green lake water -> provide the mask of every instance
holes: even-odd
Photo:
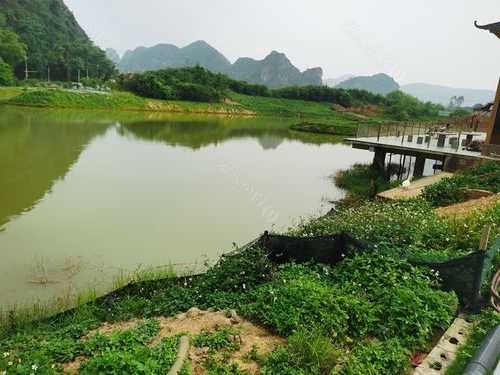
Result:
[[[172,264],[179,270],[193,272],[200,269],[206,259],[215,260],[221,253],[232,250],[233,242],[241,245],[253,239],[265,230],[284,230],[305,216],[322,214],[332,207],[328,202],[343,196],[328,177],[358,162],[370,162],[370,152],[351,149],[332,138],[289,131],[290,121],[262,118],[240,118],[62,111],[50,111],[0,106],[0,305],[5,308],[89,288],[106,289],[120,273]]]

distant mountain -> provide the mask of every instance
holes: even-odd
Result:
[[[129,73],[134,72],[141,72],[151,70],[157,70],[167,68],[173,68],[199,65],[215,72],[225,72],[230,68],[231,64],[220,52],[203,41],[197,41],[183,48],[178,48],[177,46],[169,44],[160,44],[149,48],[143,47],[139,47],[132,51],[126,51],[118,66],[120,71]]]
[[[323,73],[321,68],[313,68],[302,72],[292,64],[285,54],[273,51],[269,55],[262,60],[256,60],[249,58],[241,58],[236,61],[228,72],[229,76],[235,79],[268,86],[274,88],[290,86],[322,85],[322,75]]]
[[[128,73],[199,65],[211,71],[224,73],[235,79],[244,80],[251,83],[264,85],[274,88],[296,85],[322,85],[322,68],[313,68],[302,72],[292,64],[285,54],[274,51],[262,60],[256,60],[249,58],[240,58],[233,64],[221,53],[204,41],[198,41],[182,48],[169,44],[160,44],[150,48],[139,47],[132,51],[127,51],[118,64],[119,71]]]
[[[464,88],[457,88],[421,83],[416,83],[412,84],[401,85],[401,90],[406,93],[416,97],[420,100],[425,101],[429,101],[447,106],[450,102],[450,99],[454,96],[464,96],[464,106],[472,106],[479,103],[484,104],[493,101],[495,96],[495,92],[491,90],[474,89]]]
[[[328,86],[329,87],[334,87],[341,83],[346,81],[350,79],[355,77],[354,75],[350,74],[346,74],[336,78],[331,78],[324,80],[324,85]]]
[[[381,73],[371,76],[360,76],[352,78],[340,83],[336,87],[340,88],[349,89],[360,89],[372,92],[373,93],[385,95],[391,92],[399,90],[400,88],[399,84],[391,77],[386,74]]]
[[[117,65],[120,61],[121,59],[117,51],[111,48],[107,48],[105,51],[106,55],[107,58],[111,61]]]

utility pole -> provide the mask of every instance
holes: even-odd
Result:
[[[80,84],[81,72],[79,68],[78,71],[78,84]]]
[[[88,64],[88,60],[86,63],[86,78],[88,81],[89,77],[89,73]]]
[[[28,66],[28,62],[27,55],[25,57],[25,80],[26,82],[29,78]]]
[[[47,65],[47,81],[50,82],[50,65]]]
[[[28,58],[26,54],[25,59],[25,71],[24,69],[25,76],[25,80],[26,82],[29,78],[29,73],[33,73],[38,71],[34,71],[28,70]]]

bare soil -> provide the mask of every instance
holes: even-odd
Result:
[[[464,217],[469,215],[475,210],[482,210],[487,209],[500,202],[500,193],[494,195],[477,199],[471,200],[465,202],[443,207],[436,209],[437,214],[442,217]]]
[[[285,344],[285,339],[275,335],[264,328],[256,325],[240,317],[233,311],[229,312],[219,311],[205,311],[193,308],[186,312],[173,317],[156,317],[160,324],[160,332],[149,345],[154,346],[158,344],[162,338],[183,334],[194,336],[204,331],[215,331],[219,329],[230,327],[238,333],[239,349],[230,355],[229,361],[237,364],[241,369],[253,374],[260,374],[260,369],[258,363],[248,358],[248,354],[255,347],[259,355],[265,355],[274,350],[277,346]],[[98,333],[104,335],[109,335],[116,332],[130,330],[140,324],[142,320],[133,320],[115,323],[104,323],[82,339],[87,339]],[[192,364],[193,374],[197,375],[206,374],[203,365],[208,355],[208,348],[197,348],[191,345],[189,351],[189,358]],[[74,361],[64,364],[64,372],[70,374],[78,374],[79,368],[86,358],[80,357]]]

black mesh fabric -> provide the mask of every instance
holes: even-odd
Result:
[[[312,261],[332,265],[336,264],[351,253],[372,248],[368,243],[356,240],[348,234],[344,233],[318,237],[296,237],[270,234],[266,232],[255,243],[264,250],[271,261],[278,263],[286,263],[292,261],[301,263]],[[425,258],[407,257],[408,261],[415,265],[428,267],[437,272],[442,280],[442,288],[447,291],[455,291],[463,307],[476,311],[481,302],[481,287],[488,279],[490,275],[492,260],[500,250],[500,238],[486,251],[477,251],[464,256],[442,261],[431,261]]]
[[[269,234],[266,232],[257,242],[266,252],[270,260],[277,263],[286,263],[291,261],[302,262],[306,262],[313,261],[330,265],[338,263],[347,255],[353,251],[367,247],[365,243],[356,240],[347,234],[343,233],[328,236],[310,237],[294,237],[290,236]]]

